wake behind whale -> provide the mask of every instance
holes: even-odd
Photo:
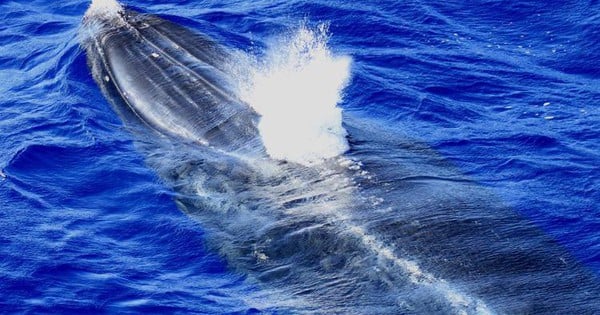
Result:
[[[259,290],[247,298],[250,307],[267,310],[326,313],[441,313],[474,314],[500,312],[560,312],[562,300],[533,300],[531,293],[557,292],[587,312],[595,307],[585,302],[597,288],[560,247],[507,209],[497,205],[487,192],[465,179],[432,151],[413,142],[390,138],[385,131],[350,115],[344,117],[351,145],[347,144],[336,97],[329,97],[326,122],[310,124],[312,138],[296,138],[297,149],[286,160],[286,151],[273,140],[278,134],[264,132],[279,129],[282,136],[293,134],[294,119],[280,125],[268,91],[252,90],[274,78],[276,83],[293,76],[302,65],[278,61],[280,71],[255,71],[256,84],[239,89],[240,69],[230,65],[245,58],[207,38],[160,18],[127,10],[114,1],[94,1],[83,20],[82,36],[92,74],[107,98],[138,139],[137,147],[147,155],[147,162],[175,191],[176,204],[205,228],[209,247],[223,255],[232,271],[247,275],[247,282],[255,283]],[[305,63],[320,60],[319,66],[335,64],[334,69],[347,70],[347,64],[323,53],[322,38],[303,27],[288,45],[298,49],[295,57]],[[298,148],[310,150],[311,142],[329,143],[330,151],[315,150],[304,156]],[[348,78],[341,74],[330,88],[337,94]],[[299,71],[318,83],[320,73]],[[538,276],[526,283],[514,280],[529,274]],[[303,80],[290,80],[298,90]],[[349,148],[345,156],[335,157]]]

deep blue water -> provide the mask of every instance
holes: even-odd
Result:
[[[329,23],[331,51],[352,57],[351,79],[341,103],[350,135],[351,148],[347,155],[362,161],[366,169],[376,174],[386,162],[405,160],[399,145],[370,147],[361,140],[367,132],[358,130],[363,121],[379,126],[371,131],[391,144],[406,138],[424,146],[487,192],[494,200],[558,244],[581,273],[587,274],[589,296],[584,309],[600,313],[600,288],[600,112],[600,4],[595,1],[492,1],[384,1],[357,3],[341,1],[285,2],[261,1],[126,1],[125,6],[159,15],[190,28],[208,33],[226,46],[247,51],[260,50],[268,45],[268,39],[283,34],[306,20],[308,24]],[[203,313],[294,313],[294,307],[271,305],[269,299],[251,302],[248,297],[264,288],[246,279],[247,273],[231,269],[231,263],[209,246],[203,225],[178,209],[173,199],[178,194],[147,164],[134,139],[94,83],[77,35],[88,1],[1,1],[0,14],[4,22],[0,28],[0,171],[0,313],[160,312]],[[467,292],[474,292],[498,312],[536,313],[535,308],[502,308],[510,298],[526,304],[531,297],[486,298],[485,290],[470,289],[469,281],[477,278],[477,272],[465,269],[451,276]],[[428,267],[428,258],[446,253],[433,243],[431,249],[409,253]],[[417,175],[430,176],[428,168],[411,159],[405,166]],[[557,313],[567,311],[571,301],[565,296],[565,309],[541,308],[537,312]],[[472,248],[486,255],[484,241]],[[443,270],[429,272],[444,276]]]

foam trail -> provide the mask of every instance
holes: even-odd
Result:
[[[371,235],[361,227],[356,225],[348,224],[347,226],[348,230],[358,237],[366,247],[371,249],[377,255],[390,261],[395,265],[399,267],[407,273],[411,282],[415,284],[427,287],[441,295],[458,314],[472,314],[491,315],[493,313],[484,302],[478,299],[470,297],[454,289],[445,281],[437,278],[433,275],[422,270],[416,262],[411,260],[396,256],[392,250],[381,243],[378,239]]]
[[[445,281],[422,269],[416,261],[396,255],[393,249],[387,246],[363,227],[353,223],[352,217],[344,211],[340,209],[332,208],[329,213],[344,229],[358,239],[367,248],[374,254],[381,259],[387,260],[402,270],[407,275],[410,282],[414,284],[428,289],[433,293],[444,299],[456,314],[464,315],[468,314],[489,315],[495,314],[484,301],[461,292]],[[346,197],[358,194],[350,184]],[[344,158],[340,158],[339,163],[348,163],[349,161]],[[360,165],[353,164],[357,170],[360,170]],[[346,204],[351,202],[349,199]]]
[[[246,78],[241,84],[241,97],[262,116],[258,127],[268,153],[272,158],[291,161],[307,165],[318,163],[325,159],[339,155],[347,150],[346,132],[342,125],[341,109],[336,105],[341,102],[342,91],[349,81],[351,60],[348,56],[335,57],[327,47],[327,25],[321,24],[314,31],[303,25],[289,36],[274,42],[267,52],[265,62],[256,63]]]

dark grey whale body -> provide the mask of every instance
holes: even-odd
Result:
[[[124,9],[112,14],[97,14],[84,17],[83,28],[88,31],[83,41],[89,64],[95,79],[120,114],[131,122],[136,120],[163,134],[175,136],[193,142],[197,142],[233,151],[258,152],[263,151],[256,127],[258,116],[248,105],[239,100],[231,90],[230,79],[223,69],[228,53],[211,40],[161,18]]]
[[[247,281],[258,283],[263,292],[248,298],[249,306],[284,313],[378,314],[478,314],[501,313],[534,314],[578,313],[592,314],[600,310],[594,302],[600,291],[597,281],[547,235],[500,203],[483,188],[468,180],[429,148],[404,139],[391,140],[386,131],[350,117],[346,122],[353,149],[346,155],[361,162],[373,177],[362,175],[362,166],[345,167],[333,160],[313,168],[264,160],[264,149],[256,127],[258,115],[235,95],[225,66],[231,56],[214,41],[160,18],[116,7],[109,8],[84,17],[84,45],[93,77],[127,125],[136,127],[148,156],[147,161],[176,192],[176,201],[181,210],[202,223],[210,247],[226,258],[230,269],[248,276]],[[144,133],[155,135],[152,130],[167,137],[148,147]],[[250,161],[236,158],[236,154],[259,158]]]

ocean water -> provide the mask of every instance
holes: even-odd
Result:
[[[90,1],[0,1],[0,93],[0,313],[256,313],[279,314],[311,313],[400,314],[592,314],[600,312],[600,115],[600,4],[595,1],[444,1],[384,1],[357,3],[338,1],[124,1],[126,8],[159,16],[210,37],[234,53],[228,66],[237,77],[238,94],[264,116],[259,130],[271,156],[291,163],[241,163],[184,143],[155,144],[125,125],[94,81],[81,45],[80,25]]]

